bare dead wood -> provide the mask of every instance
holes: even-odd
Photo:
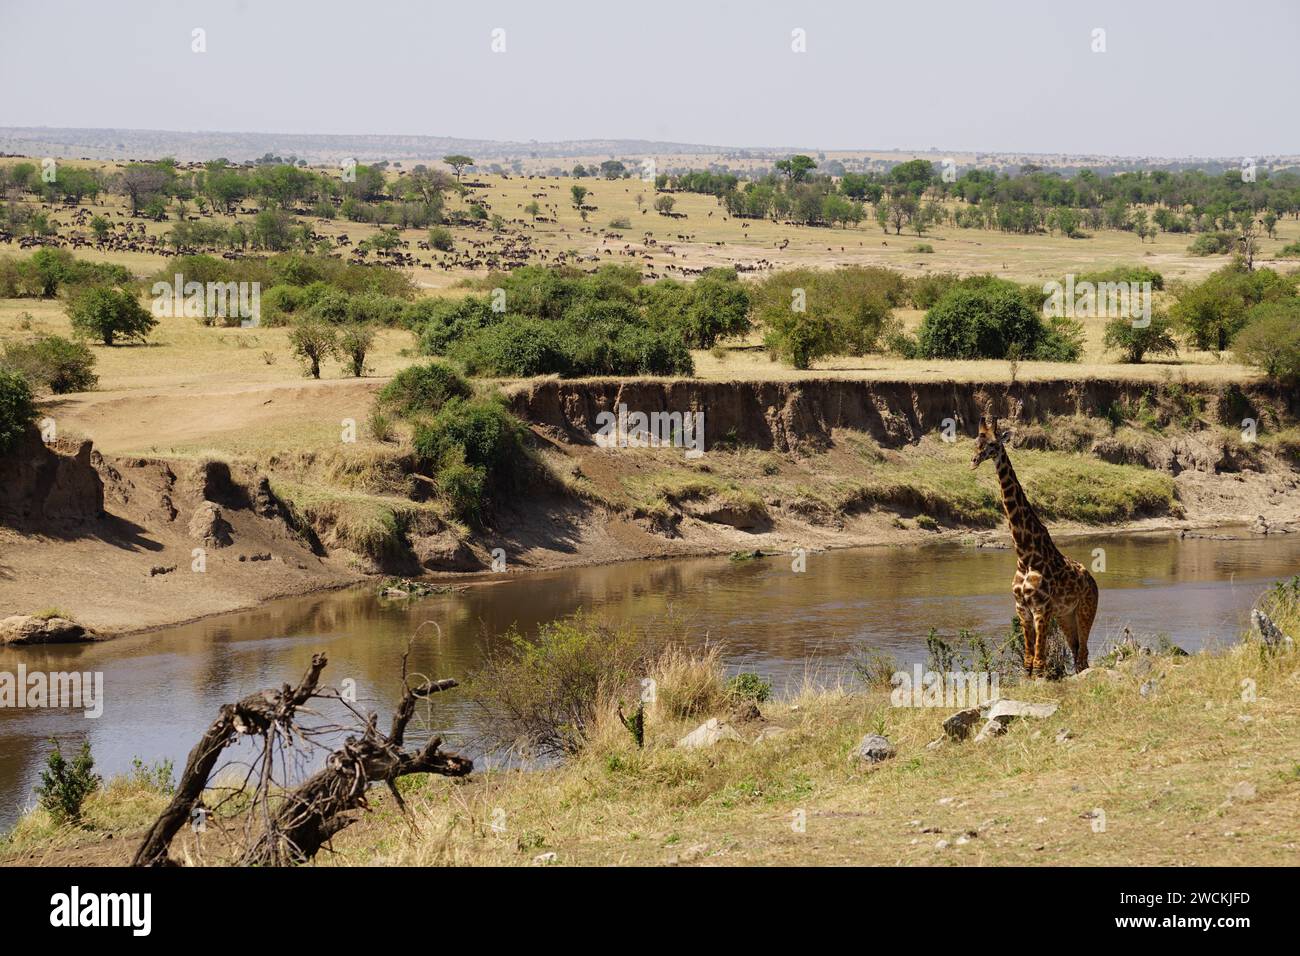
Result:
[[[357,819],[356,811],[367,809],[366,792],[371,783],[384,783],[404,810],[395,782],[401,777],[418,772],[462,777],[474,769],[471,760],[440,750],[441,738],[433,738],[417,753],[402,749],[407,727],[414,714],[416,701],[458,685],[453,679],[427,681],[413,687],[406,682],[406,653],[402,661],[403,694],[387,737],[377,730],[377,715],[369,714],[359,736],[351,736],[325,759],[325,767],[288,793],[273,792],[274,743],[299,739],[310,734],[295,724],[295,716],[312,697],[332,695],[318,690],[319,678],[326,664],[326,655],[316,654],[298,686],[263,691],[223,707],[189,756],[173,799],[150,828],[133,859],[133,867],[178,865],[167,855],[170,844],[200,804],[222,751],[242,735],[261,736],[265,744],[258,762],[262,768],[247,817],[252,822],[259,808],[267,820],[261,832],[249,842],[239,861],[246,864],[283,865],[310,860],[333,835]]]

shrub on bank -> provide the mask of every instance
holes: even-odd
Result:
[[[754,318],[765,330],[765,344],[772,356],[800,368],[808,368],[815,360],[833,354],[862,355],[878,347],[882,336],[892,325],[892,309],[907,300],[907,284],[900,274],[883,268],[847,267],[829,271],[804,269],[776,273],[757,285],[752,295]]]
[[[580,752],[593,734],[602,711],[620,698],[636,700],[640,678],[647,673],[647,652],[642,636],[628,628],[612,628],[583,613],[542,625],[535,638],[528,638],[515,629],[507,632],[505,644],[489,652],[481,666],[467,680],[469,694],[490,718],[485,723],[489,746],[495,749],[519,749],[536,756],[562,757]]]
[[[0,367],[23,375],[29,383],[46,388],[55,395],[94,389],[99,379],[92,371],[95,361],[94,355],[84,343],[72,341],[59,336],[41,336],[26,342],[10,342],[5,344],[0,362]]]
[[[427,415],[435,415],[451,400],[468,398],[471,394],[469,383],[449,364],[440,361],[409,366],[396,374],[378,393],[378,405],[397,416],[409,418]]]
[[[511,488],[516,482],[523,453],[523,426],[497,398],[474,400],[450,398],[433,417],[417,425],[413,443],[422,465],[432,473],[440,491],[454,512],[465,521],[478,522],[481,518],[483,509],[494,494]]]
[[[30,388],[25,378],[16,372],[0,369],[0,454],[7,454],[20,439],[30,426],[35,417],[35,409]]]

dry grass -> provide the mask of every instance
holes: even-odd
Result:
[[[462,786],[435,779],[409,790],[413,832],[389,804],[345,836],[336,864],[525,865],[547,851],[562,865],[661,864],[675,861],[735,865],[871,864],[1276,865],[1300,861],[1300,750],[1300,657],[1268,657],[1249,643],[1220,656],[1140,657],[1150,669],[1142,674],[1130,663],[1083,680],[1004,689],[1006,696],[1060,701],[1060,711],[1047,721],[1015,723],[1001,739],[927,749],[947,711],[895,708],[881,692],[807,691],[792,701],[764,708],[768,720],[789,730],[769,741],[684,752],[671,744],[699,720],[675,721],[660,715],[648,721],[646,750],[637,751],[625,731],[595,736],[588,751],[561,768],[527,773],[487,773]],[[855,742],[867,732],[885,732],[898,748],[897,757],[871,770],[851,759]],[[1242,700],[1245,680],[1255,681],[1256,700]],[[1144,697],[1138,690],[1149,679],[1158,689]],[[1055,739],[1066,728],[1073,735],[1067,744]],[[801,816],[807,823],[803,833],[791,825]]]
[[[789,698],[763,705],[764,722],[736,725],[748,741],[763,727],[783,727],[784,733],[760,742],[725,742],[709,749],[681,750],[674,743],[708,716],[727,717],[719,648],[693,653],[671,646],[649,665],[659,699],[647,709],[645,749],[638,749],[609,706],[602,709],[581,753],[545,770],[479,772],[465,782],[415,776],[400,783],[411,816],[404,818],[388,796],[376,794],[374,812],[343,833],[321,865],[527,865],[542,862],[571,865],[703,863],[717,865],[1294,865],[1300,858],[1300,656],[1246,641],[1224,652],[1183,657],[1144,653],[1059,683],[1003,684],[1002,696],[1060,703],[1048,719],[1015,721],[1001,738],[928,747],[951,709],[892,707],[887,690],[826,684],[815,670]],[[0,861],[120,864],[165,798],[136,782],[115,780],[87,801],[84,828],[56,828],[39,809],[28,814],[0,844]],[[855,744],[867,733],[885,733],[898,750],[895,758],[870,768],[854,758]],[[1292,588],[1264,599],[1275,620],[1291,633],[1300,628],[1300,604]]]

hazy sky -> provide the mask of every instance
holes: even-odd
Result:
[[[532,0],[528,2],[379,0],[0,0],[0,125],[324,133],[420,134],[495,139],[639,138],[725,145],[1022,151],[1140,155],[1256,156],[1300,152],[1296,98],[1300,88],[1300,4],[1295,0],[1127,0],[1123,2],[888,0],[778,2],[690,0]],[[206,53],[191,52],[193,29],[206,30]],[[806,31],[806,53],[791,51],[795,29]],[[1095,28],[1104,29],[1106,52],[1093,53]],[[495,29],[504,30],[504,52],[492,52]]]

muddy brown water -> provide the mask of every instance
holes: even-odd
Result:
[[[811,677],[819,681],[853,680],[847,662],[861,648],[880,648],[907,664],[925,660],[925,637],[931,627],[952,635],[961,627],[1003,636],[1011,619],[1012,552],[946,543],[920,547],[878,547],[808,554],[805,573],[794,573],[788,554],[740,563],[721,558],[648,561],[511,576],[454,593],[398,602],[379,599],[370,586],[279,601],[252,610],[92,645],[0,650],[0,672],[75,671],[103,673],[103,716],[87,719],[79,709],[0,709],[0,829],[7,828],[34,799],[50,736],[58,737],[66,753],[90,739],[98,771],[106,777],[130,771],[133,757],[173,760],[177,769],[221,705],[263,688],[296,682],[316,650],[327,653],[326,684],[354,681],[357,700],[387,721],[397,693],[399,658],[412,631],[427,621],[411,655],[412,670],[436,677],[464,676],[512,626],[526,633],[580,608],[642,628],[659,639],[722,642],[728,669],[756,671],[773,681],[779,695]],[[1128,627],[1141,636],[1166,633],[1188,650],[1234,642],[1248,625],[1249,608],[1273,580],[1300,573],[1300,535],[1262,537],[1243,533],[1229,541],[1153,534],[1075,538],[1060,542],[1065,552],[1091,565],[1095,549],[1105,549],[1101,604],[1090,645],[1095,653]],[[477,756],[476,729],[483,718],[460,691],[432,698],[430,726],[445,737],[447,747]]]

